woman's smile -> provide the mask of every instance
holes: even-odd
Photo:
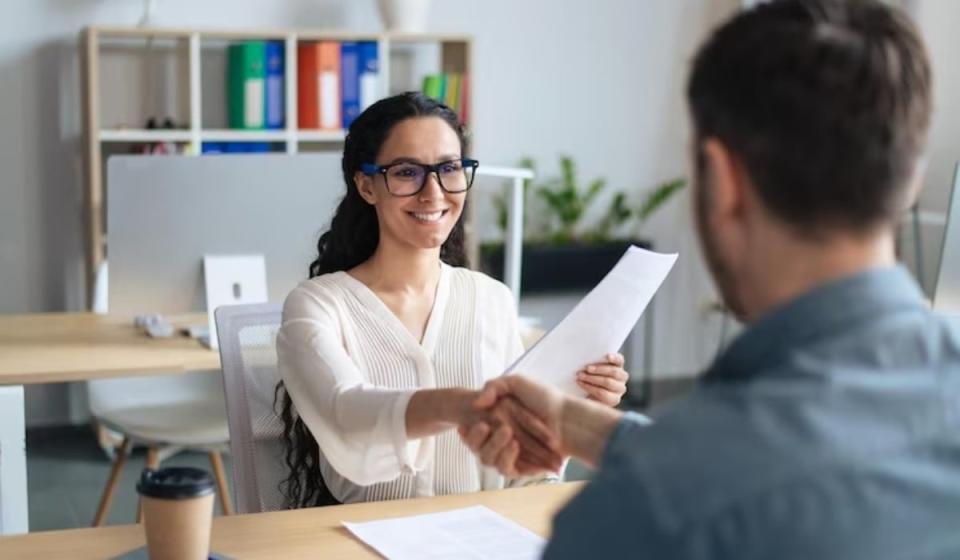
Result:
[[[408,211],[407,214],[411,216],[416,221],[421,224],[430,225],[438,224],[448,212],[448,209],[440,209],[442,210],[426,211]]]

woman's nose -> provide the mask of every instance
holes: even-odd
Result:
[[[431,200],[442,197],[443,195],[442,189],[440,185],[438,175],[434,172],[428,172],[425,180],[426,183],[420,193],[420,200]]]

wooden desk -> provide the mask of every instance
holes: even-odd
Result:
[[[361,504],[215,518],[210,545],[214,551],[239,559],[271,558],[379,558],[375,553],[350,535],[340,524],[344,521],[364,521],[429,513],[483,504],[543,536],[548,537],[552,515],[582,487],[582,483],[566,483],[500,491],[407,500]],[[34,559],[65,558],[79,559],[109,558],[143,545],[145,541],[140,525],[126,525],[101,528],[43,532],[17,536],[0,537],[0,558]]]
[[[114,377],[182,374],[190,371],[219,370],[219,354],[201,346],[197,341],[179,336],[167,339],[152,339],[134,327],[132,318],[88,313],[50,313],[26,315],[0,315],[0,458],[0,535],[27,532],[28,524],[24,433],[25,427],[23,385],[85,380]],[[168,318],[176,325],[206,324],[206,314],[193,314]]]
[[[164,339],[152,339],[134,327],[132,318],[88,313],[50,313],[27,315],[0,315],[0,385],[18,385],[86,380],[100,378],[177,373],[220,368],[219,354],[204,347],[194,340],[180,336]],[[206,324],[207,319],[205,313],[171,317],[174,325]]]

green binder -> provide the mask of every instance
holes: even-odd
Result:
[[[246,41],[241,43],[230,45],[228,51],[228,75],[227,79],[228,113],[228,123],[231,128],[242,129],[264,129],[265,85],[265,41]]]
[[[422,91],[426,95],[434,99],[440,99],[442,83],[440,75],[428,75],[424,77]]]

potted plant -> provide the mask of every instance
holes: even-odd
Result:
[[[631,244],[651,248],[651,242],[630,237],[631,227],[646,221],[676,193],[686,185],[686,179],[679,178],[662,183],[646,194],[636,210],[631,207],[627,193],[621,190],[614,193],[606,210],[594,224],[586,224],[584,218],[591,206],[608,186],[604,178],[595,178],[584,187],[579,186],[574,160],[568,156],[560,156],[560,177],[549,178],[537,185],[528,180],[524,186],[525,201],[522,292],[529,293],[584,291],[595,286],[613,266]],[[497,278],[503,278],[503,243],[484,244],[481,248],[481,269]],[[502,195],[494,198],[500,230],[506,232],[507,214],[506,198]],[[527,157],[520,166],[535,169],[535,163]]]

